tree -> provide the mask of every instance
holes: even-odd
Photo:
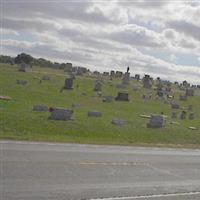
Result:
[[[17,64],[26,63],[24,64],[29,64],[33,61],[33,57],[27,54],[23,53],[19,54],[15,57],[15,63]]]

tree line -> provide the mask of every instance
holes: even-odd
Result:
[[[62,63],[52,62],[43,58],[35,58],[30,55],[25,53],[20,53],[22,54],[19,54],[15,57],[13,57],[5,55],[0,55],[0,63],[2,63],[11,64],[11,65],[24,63],[30,66],[31,67],[35,66],[46,67],[53,68],[64,69],[68,66],[67,64],[69,63]]]

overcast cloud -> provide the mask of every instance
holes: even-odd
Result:
[[[87,67],[93,70],[108,71],[114,69],[126,71],[126,66],[130,66],[130,70],[132,74],[139,73],[142,75],[147,73],[155,77],[159,76],[164,79],[168,79],[174,81],[182,81],[186,79],[196,84],[200,84],[200,1],[147,1],[149,0],[137,1],[92,1],[84,0],[80,1],[59,0],[55,1],[51,0],[5,0],[0,2],[2,11],[1,16],[2,29],[1,34],[2,54],[15,55],[22,52],[28,53],[36,57],[43,57],[53,61],[66,62],[71,62],[75,65],[79,65]]]

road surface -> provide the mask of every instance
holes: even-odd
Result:
[[[147,148],[137,147],[106,146],[48,143],[24,142],[4,141],[0,141],[0,164],[1,168],[0,179],[0,200],[74,200],[89,199],[114,200],[149,199],[154,200],[175,200],[179,199],[183,200],[190,199],[195,200],[200,199],[200,150],[172,149]]]

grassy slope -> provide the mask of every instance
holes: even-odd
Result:
[[[179,126],[170,124],[170,117],[168,118],[166,127],[162,129],[146,129],[147,120],[139,117],[140,114],[160,113],[162,111],[167,115],[171,116],[171,110],[169,105],[158,101],[152,101],[144,102],[141,97],[142,92],[135,92],[129,86],[130,102],[125,102],[103,103],[101,99],[97,97],[93,89],[95,79],[89,78],[77,78],[75,81],[75,86],[78,82],[80,88],[70,91],[58,92],[63,85],[65,77],[63,71],[48,69],[34,69],[37,73],[30,72],[26,73],[18,72],[16,67],[4,65],[0,64],[0,95],[7,95],[13,98],[11,101],[0,101],[0,139],[7,139],[29,140],[42,141],[73,142],[81,143],[85,143],[135,145],[140,144],[151,145],[155,144],[168,145],[178,144],[186,146],[194,145],[195,146],[200,146],[200,131],[190,131],[187,126],[195,126],[200,128],[200,94],[194,97],[190,97],[188,101],[180,104],[183,106],[193,104],[197,116],[195,120],[191,121],[187,120],[181,121]],[[70,108],[72,103],[80,103],[82,107],[75,109],[74,116],[74,121],[67,122],[57,121],[51,121],[47,120],[49,113],[33,112],[31,107],[35,104],[45,104],[51,106],[63,107]],[[118,89],[111,86],[105,79],[103,87],[103,95],[111,95],[116,96]],[[87,111],[95,109],[103,113],[103,118],[87,118]],[[110,123],[113,118],[121,118],[127,120],[127,124],[122,127],[115,126]],[[51,81],[44,81],[41,85],[35,77],[41,77],[43,72],[50,73]],[[29,81],[26,86],[16,85],[16,79],[21,79]],[[87,92],[86,96],[82,96],[82,92]]]

